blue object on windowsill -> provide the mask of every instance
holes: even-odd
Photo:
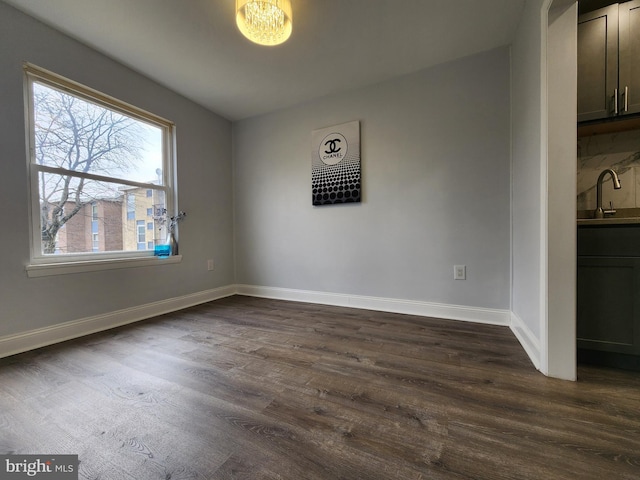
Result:
[[[167,257],[171,255],[171,249],[170,245],[156,245],[154,249],[154,256],[163,257]]]

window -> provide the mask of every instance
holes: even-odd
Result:
[[[135,195],[131,193],[130,193],[126,195],[127,201],[127,220],[135,220]]]
[[[174,127],[171,122],[27,63],[25,67],[28,97],[26,102],[29,125],[32,245],[30,262],[35,265],[90,260],[119,259],[154,255],[147,247],[146,229],[148,220],[138,220],[153,214],[153,228],[166,236],[167,211],[174,211],[173,143]]]
[[[146,234],[145,221],[140,219],[137,223],[137,250],[146,250]]]

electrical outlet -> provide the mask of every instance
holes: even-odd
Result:
[[[214,268],[214,260],[212,259],[208,259],[207,262],[207,269],[208,271],[212,271]]]
[[[466,266],[464,265],[454,265],[454,280],[466,280]]]

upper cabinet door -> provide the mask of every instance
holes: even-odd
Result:
[[[617,93],[618,83],[618,3],[598,10],[581,15],[578,22],[578,122],[604,118],[618,114],[620,107]],[[640,75],[635,77],[640,80]]]
[[[628,114],[640,112],[640,0],[634,0],[619,5],[619,66],[620,114]]]

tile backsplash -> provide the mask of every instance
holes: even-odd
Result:
[[[611,168],[618,173],[622,187],[619,191],[613,189],[610,176],[606,176],[603,185],[603,206],[608,207],[612,203],[614,208],[640,208],[640,129],[616,133],[578,138],[577,193],[577,210],[594,210],[596,206],[596,183],[599,175],[605,168]]]

